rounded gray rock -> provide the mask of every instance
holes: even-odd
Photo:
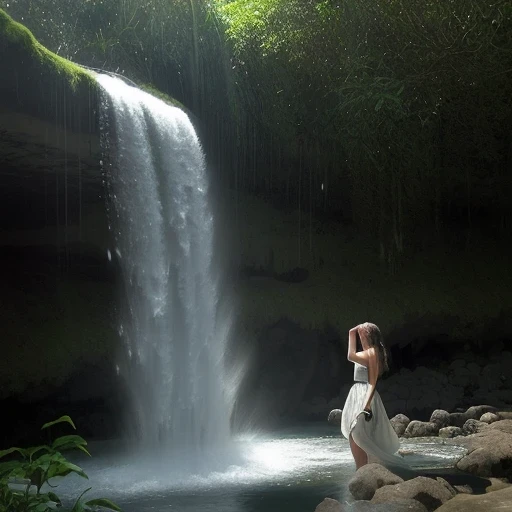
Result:
[[[334,425],[341,426],[342,409],[334,409],[332,410],[331,410],[328,416],[328,423]]]
[[[408,425],[404,434],[404,437],[408,438],[417,437],[437,436],[439,431],[439,426],[434,423],[418,421],[419,420],[413,420]]]
[[[448,426],[449,425],[450,417],[449,413],[446,411],[441,409],[438,409],[434,410],[430,418],[430,422],[435,424],[439,426],[439,428],[443,428]]]
[[[418,501],[411,499],[399,499],[392,503],[374,503],[367,501],[358,501],[351,505],[347,512],[428,512],[426,507]]]
[[[358,469],[354,476],[350,480],[348,484],[349,489],[354,498],[358,500],[370,500],[375,495],[376,490],[386,485],[391,485],[403,482],[402,478],[396,475],[380,464],[371,463],[365,465]]]
[[[390,422],[397,435],[400,437],[405,433],[406,429],[409,424],[411,420],[406,416],[403,414],[397,414],[397,415],[392,418],[391,418]]]
[[[476,406],[472,406],[467,409],[466,414],[468,419],[480,419],[482,415],[488,412],[496,413],[498,411],[495,407],[487,405],[480,405]]]
[[[343,512],[344,510],[342,504],[338,501],[330,498],[326,498],[315,508],[315,512]]]
[[[487,423],[474,419],[468,419],[465,423],[462,428],[464,436],[465,435],[470,435],[481,431],[489,426]]]
[[[505,512],[511,510],[512,496],[512,488],[497,491],[485,494],[477,495],[460,494],[439,508],[436,512],[489,512],[500,511]]]
[[[461,427],[451,426],[446,426],[448,427],[441,428],[438,433],[439,437],[446,438],[452,438],[463,435],[463,431]]]
[[[492,423],[483,431],[469,437],[463,439],[468,452],[462,459],[457,462],[456,467],[461,470],[482,477],[491,477],[512,479],[512,427],[509,432],[504,424],[505,429],[497,428],[492,427],[500,427],[500,423],[506,423],[511,420],[506,420]]]
[[[480,421],[489,424],[496,422],[494,421],[499,421],[500,417],[496,414],[491,412],[486,412],[480,417]]]
[[[423,504],[428,511],[433,511],[455,496],[456,492],[447,482],[440,478],[434,479],[420,476],[395,485],[391,485],[385,486],[377,490],[372,500],[372,503],[393,503],[400,499],[412,499],[418,501]]]
[[[467,412],[455,412],[449,414],[449,425],[452,426],[463,427],[464,423],[469,419],[469,416],[465,413]]]

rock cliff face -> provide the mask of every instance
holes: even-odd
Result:
[[[0,152],[2,164],[0,214],[1,242],[3,246],[56,245],[61,246],[81,242],[94,244],[97,237],[92,231],[106,230],[106,222],[94,222],[95,229],[79,225],[90,216],[97,216],[99,209],[95,206],[102,201],[102,193],[98,120],[98,89],[95,81],[89,72],[49,52],[34,39],[31,33],[0,10]]]
[[[2,102],[0,106],[0,151],[2,166],[0,201],[0,242],[2,246],[20,247],[27,246],[55,246],[62,250],[73,253],[73,246],[82,245],[102,249],[106,248],[108,227],[101,176],[99,141],[98,135],[94,133],[75,132],[59,127],[56,123],[12,110]]]
[[[108,265],[106,254],[109,238],[100,160],[97,84],[90,73],[48,51],[35,40],[31,33],[0,10],[0,274],[2,280],[0,318],[3,329],[0,369],[0,398],[26,402],[42,402],[75,374],[95,373],[99,367],[105,374],[110,373],[117,340],[112,315],[114,300],[115,269]],[[17,405],[5,410],[15,415]]]

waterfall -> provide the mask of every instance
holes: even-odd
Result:
[[[191,122],[185,113],[116,78],[99,74],[97,79],[102,89],[102,138],[108,161],[103,164],[110,197],[110,218],[116,246],[110,257],[115,255],[121,268],[125,292],[119,330],[125,346],[125,362],[119,365],[131,391],[133,416],[131,420],[142,446],[154,446],[196,451],[199,456],[209,447],[218,447],[228,443],[231,406],[227,386],[224,360],[226,337],[223,327],[228,319],[219,317],[218,307],[219,293],[218,273],[213,262],[214,219],[208,193],[208,183],[203,152]]]

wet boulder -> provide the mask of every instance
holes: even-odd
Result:
[[[480,405],[476,406],[472,406],[467,409],[466,414],[467,418],[470,419],[480,419],[482,415],[489,412],[493,413],[497,413],[497,409],[495,407],[487,405]]]
[[[472,419],[468,419],[463,426],[462,429],[464,435],[469,435],[474,434],[488,428],[489,425],[486,423],[478,420]]]
[[[494,423],[489,426],[490,431],[491,430],[497,430],[505,433],[512,434],[512,418],[510,419],[504,419]]]
[[[468,419],[470,419],[466,412],[454,412],[449,414],[449,425],[452,426],[456,426],[462,428],[465,423]]]
[[[400,437],[404,435],[405,432],[407,427],[411,421],[408,417],[403,414],[397,414],[397,415],[392,418],[391,418],[390,422],[397,435]]]
[[[430,419],[430,423],[433,423],[439,426],[439,428],[443,428],[448,426],[449,425],[450,417],[449,413],[447,411],[440,409],[435,409],[431,415]]]
[[[485,423],[490,424],[500,419],[498,415],[494,413],[490,412],[486,412],[480,417],[480,421]]]
[[[485,492],[488,493],[496,491],[503,489],[512,487],[512,485],[507,479],[501,478],[496,478],[492,477],[488,479],[490,483],[490,484],[487,488],[486,486]]]
[[[493,423],[483,430],[477,433],[461,439],[461,444],[467,448],[468,452],[465,456],[458,461],[456,467],[461,470],[482,477],[492,477],[512,479],[512,420],[503,420]]]
[[[463,431],[461,427],[451,426],[446,426],[448,427],[441,428],[438,433],[439,437],[446,438],[452,438],[456,437],[461,436],[463,435]]]
[[[374,503],[367,501],[358,501],[351,505],[347,512],[427,512],[427,509],[418,501],[411,499],[399,499],[392,503]]]
[[[439,426],[435,423],[412,420],[408,425],[403,436],[407,438],[418,437],[437,436],[439,431]]]
[[[485,494],[477,495],[460,494],[456,496],[451,500],[441,506],[436,512],[485,512],[501,510],[504,511],[511,510],[512,496],[512,487],[499,490]]]
[[[315,512],[344,512],[344,509],[342,505],[339,501],[330,498],[326,498],[315,508]]]
[[[455,489],[445,480],[441,478],[434,479],[420,476],[395,485],[390,485],[382,487],[376,491],[371,503],[392,503],[401,499],[410,499],[418,501],[429,511],[435,510],[452,498],[456,495]]]
[[[372,464],[367,464],[358,469],[354,476],[350,480],[348,486],[351,493],[356,500],[371,500],[375,494],[376,490],[386,485],[391,485],[403,482],[402,478],[396,475],[380,464],[370,463]]]
[[[331,410],[328,416],[328,423],[337,426],[341,426],[342,409],[334,409],[332,410]]]

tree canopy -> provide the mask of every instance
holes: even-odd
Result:
[[[50,50],[81,64],[121,72],[143,83],[150,83],[180,100],[202,121],[204,146],[218,182],[240,192],[260,194],[284,207],[302,209],[307,215],[337,215],[354,223],[377,241],[381,256],[393,268],[405,252],[449,234],[453,222],[465,228],[469,237],[484,219],[496,227],[493,236],[509,238],[512,218],[508,199],[512,191],[512,1],[445,0],[232,0],[0,0],[0,6],[29,27]]]

